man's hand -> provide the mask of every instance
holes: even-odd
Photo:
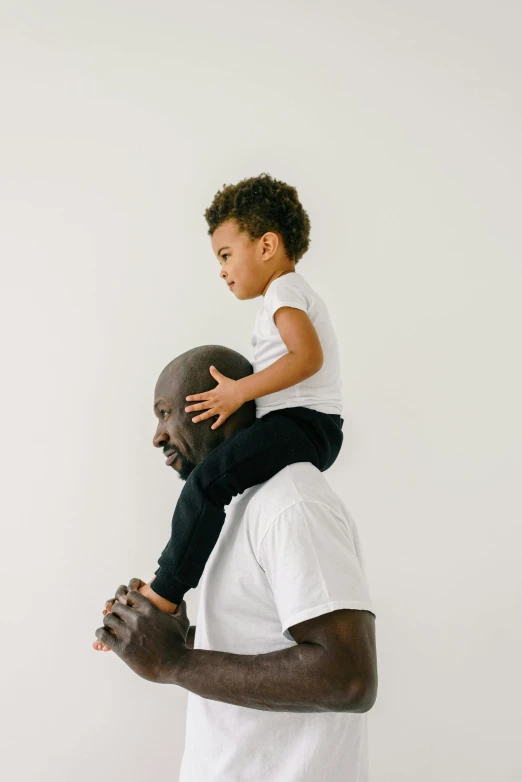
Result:
[[[185,408],[185,412],[190,412],[198,410],[206,410],[206,412],[193,418],[191,422],[198,422],[215,416],[219,416],[217,420],[211,427],[211,429],[216,429],[233,413],[246,401],[240,392],[240,388],[239,381],[236,381],[223,375],[212,365],[209,371],[213,378],[218,381],[218,386],[211,390],[206,392],[192,395],[186,397],[186,401],[197,401],[198,403],[189,406]]]
[[[136,590],[144,594],[149,587],[150,581],[146,584],[140,578],[132,578],[128,586],[124,585],[120,585],[116,591],[115,597],[106,601],[105,606],[102,612],[104,616],[111,611],[113,603],[117,600],[124,603],[126,602],[126,595],[129,590]],[[98,651],[111,651],[110,647],[97,639],[93,644],[93,648]]]
[[[133,589],[123,592],[121,586],[118,591],[123,602],[119,602],[119,598],[113,602],[111,610],[107,612],[103,620],[104,626],[97,629],[95,634],[97,638],[119,656],[133,671],[146,680],[159,683],[176,683],[176,677],[186,655],[190,653],[186,645],[186,639],[190,623],[187,617],[185,600],[181,602],[174,614],[166,614],[155,606],[143,595]]]

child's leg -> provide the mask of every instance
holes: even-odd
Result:
[[[312,444],[317,454],[317,468],[324,472],[333,465],[340,451],[343,440],[342,428],[344,421],[340,415],[321,413],[312,409],[301,407],[286,408],[280,412],[298,423]]]
[[[286,466],[298,462],[310,462],[323,471],[334,461],[342,442],[342,434],[339,427],[330,416],[301,408],[293,408],[290,415],[288,409],[267,414],[219,445],[190,474],[180,495],[173,515],[171,538],[158,560],[159,567],[151,584],[152,589],[166,599],[179,604],[187,590],[197,586],[205,565],[218,539],[225,517],[225,507],[234,496],[257,484],[267,481]]]

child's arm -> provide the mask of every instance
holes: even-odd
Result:
[[[207,410],[192,419],[194,423],[218,415],[218,420],[210,427],[215,430],[236,410],[246,402],[290,387],[317,373],[323,365],[323,351],[316,330],[306,312],[296,308],[285,306],[278,309],[273,318],[288,352],[265,369],[236,381],[224,376],[213,367],[210,368],[211,375],[218,381],[218,387],[207,392],[186,397],[186,401],[197,401],[198,403],[185,408],[186,413],[196,410]]]
[[[306,312],[296,308],[284,306],[278,309],[273,317],[280,335],[288,350],[287,354],[283,356],[265,369],[237,381],[239,392],[244,402],[286,389],[316,374],[321,368],[323,364],[323,351],[316,330]]]

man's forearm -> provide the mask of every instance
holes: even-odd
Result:
[[[347,672],[340,673],[329,658],[324,648],[315,644],[303,643],[277,651],[258,655],[243,655],[199,649],[188,651],[173,680],[168,680],[204,698],[260,710],[288,712],[353,712],[362,711],[358,688],[349,684]]]

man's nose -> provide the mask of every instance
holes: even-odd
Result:
[[[168,443],[168,438],[165,432],[158,426],[155,434],[153,438],[153,447],[161,448],[167,441]]]

